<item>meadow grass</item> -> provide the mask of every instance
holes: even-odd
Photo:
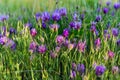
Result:
[[[119,34],[117,37],[113,36],[111,29],[115,27],[119,29],[119,27],[117,26],[120,21],[119,17],[120,13],[120,10],[116,11],[114,16],[111,16],[112,10],[114,10],[113,5],[110,6],[110,10],[107,15],[102,12],[102,8],[106,6],[105,2],[104,4],[103,2],[102,6],[99,6],[99,1],[97,0],[59,0],[58,4],[56,6],[56,0],[3,0],[1,1],[0,2],[0,11],[1,15],[4,14],[9,14],[9,19],[4,21],[0,23],[1,29],[1,34],[4,33],[3,26],[6,26],[7,31],[5,31],[6,33],[7,38],[9,38],[13,40],[16,44],[16,48],[17,49],[13,50],[9,47],[4,46],[6,45],[0,45],[0,79],[3,80],[57,80],[71,80],[69,79],[78,80],[98,80],[96,79],[105,80],[114,80],[112,79],[119,80],[120,78],[120,73],[116,71],[116,74],[113,74],[112,69],[113,66],[117,66],[120,67],[120,54],[119,47],[116,43],[116,42],[119,38]],[[50,55],[51,51],[55,51],[57,50],[55,50],[58,45],[56,42],[56,38],[58,35],[62,35],[65,28],[69,28],[69,23],[73,20],[71,15],[77,12],[79,16],[80,15],[84,13],[86,15],[85,16],[84,20],[79,19],[82,23],[82,27],[78,30],[74,29],[70,29],[69,36],[69,37],[65,39],[71,42],[69,43],[73,43],[78,44],[79,40],[81,42],[85,41],[86,43],[85,51],[83,52],[79,51],[77,47],[70,49],[64,45],[60,46],[60,51],[56,52],[57,56],[57,57],[53,59]],[[50,21],[46,23],[47,27],[46,29],[42,28],[41,21],[36,22],[35,14],[38,12],[42,12],[47,11],[51,13],[49,14],[52,14],[54,10],[63,7],[67,8],[67,17],[63,17],[60,21],[55,22],[57,21],[50,20]],[[29,46],[32,41],[33,41],[38,45],[46,45],[47,49],[45,53],[43,54],[42,54],[38,52],[32,52],[29,50]],[[76,76],[71,77],[70,72],[72,69],[72,63],[75,63],[76,65],[80,64],[84,64],[85,66],[85,70],[83,74],[81,75],[76,69]],[[102,21],[98,22],[97,21],[96,28],[98,32],[98,36],[90,30],[91,28],[91,23],[95,20],[98,15],[102,15]],[[92,65],[104,65],[106,68],[104,74],[99,77],[98,78],[95,72],[95,67]],[[25,27],[25,24],[29,22],[32,23],[33,27],[37,30],[37,33],[35,37],[31,37],[30,29]],[[49,26],[52,24],[59,24],[60,28],[55,32],[51,30]],[[94,42],[97,38],[100,38],[101,42],[100,47],[100,49],[96,49],[96,46]],[[111,37],[109,39],[105,40],[104,35],[104,30],[106,30],[107,29]],[[9,31],[10,27],[14,27],[18,33],[14,34],[10,34]],[[113,52],[114,52],[114,58],[110,59],[108,57],[108,52],[109,50]],[[99,7],[101,8],[101,12],[97,13],[97,9]],[[110,28],[105,28],[109,21],[110,25]]]

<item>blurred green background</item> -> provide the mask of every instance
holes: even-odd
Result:
[[[33,12],[33,13],[35,12],[42,11],[46,11],[44,10],[50,11],[56,8],[56,1],[60,2],[58,4],[59,7],[63,6],[61,7],[67,7],[68,9],[71,8],[70,10],[75,8],[77,5],[80,6],[80,9],[83,9],[87,7],[87,8],[91,8],[92,6],[92,8],[96,7],[97,2],[102,3],[106,3],[104,2],[108,1],[108,0],[0,0],[0,10],[1,14],[3,12],[14,12],[22,9],[23,8],[27,8]],[[109,1],[114,1],[114,2],[118,0],[109,0]]]
[[[17,17],[21,17],[21,15],[24,19],[22,20],[26,22],[30,19],[33,18],[36,12],[41,12],[45,11],[52,12],[54,10],[56,9],[54,8],[66,7],[69,12],[67,13],[74,13],[72,12],[76,11],[76,7],[78,6],[79,12],[87,11],[91,16],[91,12],[97,8],[98,6],[98,4],[102,4],[104,7],[106,4],[105,2],[109,1],[107,0],[0,0],[0,14],[8,14],[12,16],[11,22],[12,20],[13,22],[13,18],[15,21]],[[113,2],[111,3],[114,3],[118,0],[110,0],[108,0]],[[58,4],[55,3],[58,2]]]

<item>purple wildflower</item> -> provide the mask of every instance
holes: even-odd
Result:
[[[85,73],[85,68],[84,64],[78,64],[77,66],[77,70],[79,73],[81,75]]]
[[[91,22],[91,26],[96,26],[96,22],[92,21],[94,22]]]
[[[14,42],[11,46],[10,48],[13,50],[17,49],[16,48],[16,43]]]
[[[9,19],[9,15],[0,15],[0,22],[4,22],[4,21]]]
[[[74,29],[78,29],[76,30],[80,29],[82,24],[80,23],[82,22],[75,22],[75,26]]]
[[[44,54],[45,53],[47,49],[45,45],[42,45],[38,46],[38,47],[37,51],[42,54]]]
[[[117,10],[120,8],[120,4],[119,3],[115,3],[114,5],[114,9]]]
[[[64,29],[63,32],[63,34],[61,34],[65,37],[68,37],[69,35],[69,30],[68,29]]]
[[[90,30],[94,33],[95,31],[96,33],[96,26],[91,26]]]
[[[46,29],[45,28],[47,27],[45,22],[42,22],[42,28]]]
[[[74,28],[75,26],[75,22],[71,21],[73,22],[69,22],[71,23],[69,24],[71,28]]]
[[[81,28],[82,26],[81,27],[82,23],[80,22],[76,21],[74,22],[70,22],[70,24],[69,24],[71,28],[76,29],[77,30]]]
[[[13,51],[14,50],[16,49],[16,45],[14,41],[10,39],[9,38],[5,44],[6,47],[10,47]]]
[[[110,38],[110,33],[109,35],[108,30],[104,30],[104,36],[106,40]]]
[[[76,70],[77,66],[75,63],[72,63],[72,70]]]
[[[97,67],[96,65],[95,74],[99,77],[104,73],[106,69],[105,66],[99,65]]]
[[[36,50],[37,44],[36,43],[32,41],[30,44],[29,49],[31,52],[37,51]]]
[[[112,3],[109,1],[107,1],[106,4],[108,6]]]
[[[114,52],[110,51],[108,51],[108,56],[111,60],[114,56]]]
[[[30,33],[32,37],[36,36],[37,32],[35,28],[32,28],[30,31]]]
[[[60,45],[64,43],[65,39],[62,35],[58,35],[56,38],[56,42],[59,46]]]
[[[29,22],[24,25],[26,28],[32,28],[32,23]]]
[[[96,29],[95,33],[97,37],[99,34],[99,33]]]
[[[50,20],[50,14],[47,12],[43,12],[41,17],[42,21],[46,22]]]
[[[106,8],[103,8],[104,15],[105,13],[106,15],[109,11],[109,9],[105,7]]]
[[[9,30],[10,34],[13,34],[11,33],[15,34],[16,32],[15,28],[12,28],[12,26]]]
[[[35,18],[36,16],[36,21],[39,21],[41,18],[41,13],[37,12],[39,13],[36,13]]]
[[[100,15],[96,16],[96,17],[95,21],[98,22],[102,20],[102,19],[101,15]]]
[[[75,12],[73,15],[73,20],[76,21],[78,20],[78,16]]]
[[[86,47],[86,41],[83,42],[79,41],[77,45],[78,51],[80,52],[84,52]]]
[[[55,10],[52,15],[52,19],[55,21],[59,21],[61,18],[61,14],[60,16],[59,10]]]
[[[76,77],[76,72],[72,70],[70,73],[70,78],[72,79]]]
[[[8,39],[6,36],[2,36],[1,38],[0,36],[0,44],[3,45],[7,43]]]
[[[94,43],[95,43],[96,48],[100,48],[101,41],[100,38],[97,38]]]
[[[104,30],[104,34],[107,34],[108,32],[108,30]]]
[[[85,16],[84,12],[82,15],[81,13],[81,20],[84,20]]]
[[[11,46],[14,42],[14,41],[10,39],[9,38],[5,44],[6,47]]]
[[[119,31],[118,28],[112,28],[112,35],[116,37],[119,35]]]
[[[59,11],[61,16],[66,16],[67,15],[67,11],[66,8],[61,8]]]
[[[69,47],[67,46],[71,43],[70,42],[67,38],[64,43],[64,46],[67,47]]]

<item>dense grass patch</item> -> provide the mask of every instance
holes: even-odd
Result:
[[[120,49],[120,38],[119,34],[120,20],[119,18],[120,14],[120,3],[102,3],[96,0],[61,0],[57,2],[54,0],[18,0],[20,1],[12,0],[9,1],[5,0],[0,2],[0,12],[1,10],[0,19],[0,76],[0,80],[9,80],[13,79],[18,80],[100,80],[114,80],[112,79],[119,80],[120,78]]]

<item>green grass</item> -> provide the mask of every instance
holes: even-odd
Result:
[[[107,69],[103,75],[101,76],[101,80],[109,80],[107,79],[114,80],[112,79],[119,80],[120,78],[119,73],[114,75],[112,74],[111,69],[114,65],[119,66],[120,66],[120,53],[119,48],[116,44],[116,40],[119,39],[120,36],[119,36],[115,38],[112,36],[111,29],[112,28],[118,26],[116,25],[120,22],[119,15],[120,15],[119,11],[115,13],[115,17],[111,16],[111,11],[106,15],[104,15],[101,11],[102,18],[102,22],[98,22],[96,27],[99,32],[99,35],[97,36],[90,31],[90,24],[95,18],[99,14],[95,11],[98,5],[98,0],[59,0],[59,2],[57,6],[55,0],[4,0],[0,1],[0,13],[3,14],[3,13],[10,14],[10,19],[4,23],[0,23],[0,26],[6,26],[8,31],[11,26],[15,28],[17,30],[17,34],[15,35],[8,35],[8,37],[12,39],[16,42],[17,46],[16,50],[12,51],[10,48],[6,48],[5,46],[0,45],[0,80],[14,80],[12,79],[19,80],[69,80],[70,78],[70,71],[72,66],[71,65],[73,61],[77,64],[82,63],[85,65],[86,69],[84,77],[80,76],[78,72],[76,77],[75,80],[96,80],[95,72],[93,66],[95,62],[99,65],[105,65]],[[81,29],[77,31],[75,30],[71,30],[70,35],[68,39],[69,40],[73,42],[75,38],[77,39],[76,44],[79,40],[82,41],[86,40],[87,47],[84,54],[76,50],[78,49],[73,49],[69,51],[68,47],[62,46],[61,50],[57,53],[58,57],[54,59],[50,58],[50,52],[51,50],[55,50],[57,44],[55,42],[56,36],[62,34],[63,29],[68,27],[72,17],[71,13],[75,13],[77,5],[79,14],[83,13],[83,11],[86,11],[85,18],[83,22],[82,23],[82,27]],[[65,17],[57,23],[60,25],[58,32],[53,32],[48,28],[50,24],[52,24],[55,22],[51,21],[47,24],[47,29],[43,29],[37,25],[37,23],[34,16],[36,12],[40,12],[47,11],[51,13],[55,9],[61,7],[66,7],[68,11],[68,19],[67,21]],[[31,41],[35,41],[38,45],[42,44],[46,44],[47,46],[47,52],[43,55],[40,54],[36,52],[32,54],[29,50],[29,45]],[[37,29],[37,34],[35,38],[31,37],[29,29],[25,29],[24,24],[30,21],[33,25],[33,27]],[[108,22],[108,20],[111,24],[111,28],[107,29],[111,32],[110,33],[111,38],[107,41],[104,40],[103,30],[106,29],[106,25]],[[97,51],[96,49],[95,51],[94,40],[99,37],[101,38],[101,48]],[[115,54],[115,58],[106,60],[104,58],[107,54],[108,50],[112,50]],[[40,37],[44,37],[44,42],[40,41]],[[22,17],[22,20],[18,20],[17,21],[18,17]],[[22,34],[19,33],[24,30],[26,31]],[[106,5],[103,3],[102,7]],[[33,57],[33,59],[30,58]]]

